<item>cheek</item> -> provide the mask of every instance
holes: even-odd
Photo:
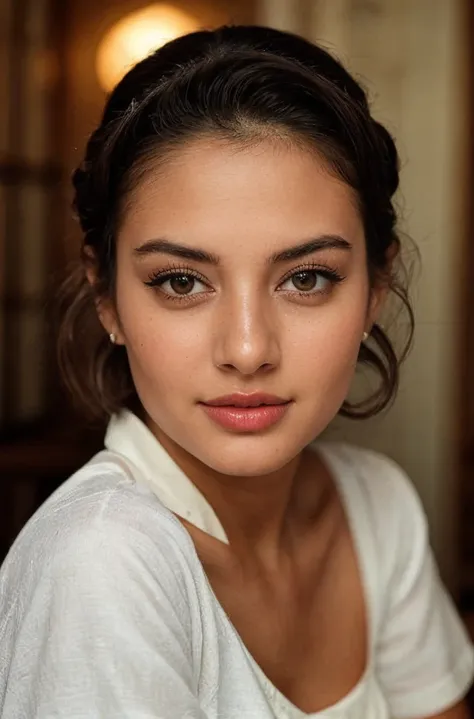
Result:
[[[186,323],[173,324],[156,316],[150,323],[136,324],[127,334],[127,344],[131,363],[151,380],[161,381],[172,384],[185,380],[187,375],[191,373],[203,355],[204,344],[197,330],[196,325],[186,327]]]
[[[294,388],[304,410],[305,421],[313,438],[321,433],[335,417],[348,395],[353,381],[363,333],[365,328],[367,304],[365,292],[358,296],[351,295],[351,301],[335,302],[316,312],[306,322],[296,321],[288,324],[288,336],[291,342],[287,346],[287,367],[286,374],[297,384]]]
[[[152,292],[139,292],[123,294],[118,302],[118,308],[122,330],[124,335],[131,371],[138,391],[163,397],[164,391],[182,387],[192,378],[194,369],[204,361],[206,344],[203,340],[203,326],[185,312],[171,312],[160,308]]]
[[[354,369],[367,320],[367,291],[364,286],[355,293],[349,290],[342,292],[338,298],[324,306],[317,308],[313,312],[295,313],[293,317],[288,317],[286,321],[286,332],[288,337],[292,364],[296,371],[309,372],[316,371],[319,377],[327,376]]]

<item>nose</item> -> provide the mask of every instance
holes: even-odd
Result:
[[[274,369],[280,363],[281,355],[278,333],[277,322],[267,302],[258,297],[240,291],[239,295],[222,307],[222,314],[219,321],[219,329],[216,336],[215,349],[215,364],[221,369],[228,371],[233,371],[245,376],[249,376]]]

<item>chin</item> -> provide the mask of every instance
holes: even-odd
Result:
[[[219,450],[204,452],[200,451],[193,454],[203,463],[218,473],[230,476],[247,477],[255,477],[268,475],[281,469],[294,459],[304,448],[309,442],[287,444],[281,441],[281,437],[276,436],[270,437],[263,437],[259,435],[235,435],[218,442],[211,442],[203,446],[211,447],[215,446]]]

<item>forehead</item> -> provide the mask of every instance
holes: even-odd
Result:
[[[151,164],[127,199],[119,239],[128,244],[163,236],[185,241],[221,254],[246,244],[249,251],[274,251],[279,245],[320,234],[339,234],[354,243],[363,242],[363,228],[354,191],[332,173],[322,157],[317,152],[282,141],[268,140],[245,146],[217,139],[201,139],[185,145]]]

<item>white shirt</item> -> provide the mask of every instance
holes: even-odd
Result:
[[[211,507],[142,423],[128,412],[110,422],[105,449],[59,488],[29,521],[10,551],[0,573],[0,718],[5,719],[326,719],[396,719],[430,716],[455,703],[466,693],[474,672],[473,649],[437,574],[428,544],[425,518],[414,489],[398,467],[380,455],[339,444],[317,444],[317,449],[332,471],[345,506],[359,560],[369,620],[369,660],[363,677],[349,694],[327,710],[308,715],[299,710],[274,687],[253,660],[212,591],[189,535],[174,513],[221,540],[227,541],[223,528]]]

